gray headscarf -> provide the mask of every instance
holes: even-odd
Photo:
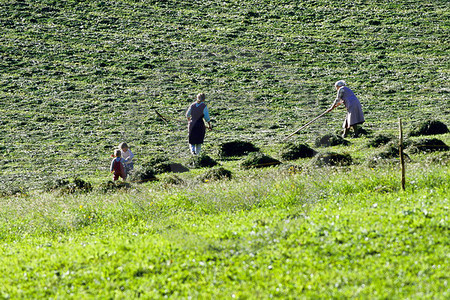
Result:
[[[346,86],[346,82],[344,80],[340,80],[336,82],[335,85],[336,87],[345,86]]]

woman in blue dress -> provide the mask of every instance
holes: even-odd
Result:
[[[212,130],[209,113],[207,106],[205,102],[205,93],[201,93],[197,95],[197,101],[191,104],[186,113],[188,121],[189,141],[191,153],[194,155],[199,155],[201,150],[201,144],[203,144],[205,135],[206,128],[203,119],[207,122],[209,130]]]
[[[345,138],[348,133],[350,128],[352,127],[354,132],[354,137],[358,137],[358,125],[364,123],[365,121],[361,105],[358,99],[350,88],[347,87],[344,80],[340,80],[335,83],[335,87],[337,91],[337,96],[334,102],[328,111],[330,111],[342,104],[344,104],[347,110],[346,117],[343,124],[343,132],[342,137]]]

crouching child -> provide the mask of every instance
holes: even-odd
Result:
[[[115,181],[119,179],[120,176],[123,180],[126,180],[127,175],[125,171],[124,162],[123,158],[121,158],[121,151],[122,150],[118,149],[114,151],[113,159],[111,163],[110,170],[111,173],[113,173],[113,180]]]

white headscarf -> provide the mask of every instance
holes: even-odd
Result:
[[[337,87],[346,86],[346,82],[344,80],[340,80],[336,82],[335,85]]]

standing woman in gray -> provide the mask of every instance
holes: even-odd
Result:
[[[206,130],[205,125],[203,118],[208,124],[208,129],[212,130],[209,113],[207,106],[204,102],[205,100],[205,93],[201,93],[197,95],[197,101],[191,104],[186,114],[188,121],[189,141],[191,153],[194,155],[199,155],[201,150],[201,144],[203,144]]]
[[[328,111],[328,112],[332,110],[338,106],[344,104],[347,110],[347,114],[343,124],[343,132],[342,136],[344,139],[347,135],[350,127],[353,127],[354,133],[354,137],[358,137],[358,124],[362,124],[365,121],[361,105],[359,101],[351,89],[347,87],[344,80],[340,80],[335,83],[335,87],[337,91],[337,96],[334,102]]]

